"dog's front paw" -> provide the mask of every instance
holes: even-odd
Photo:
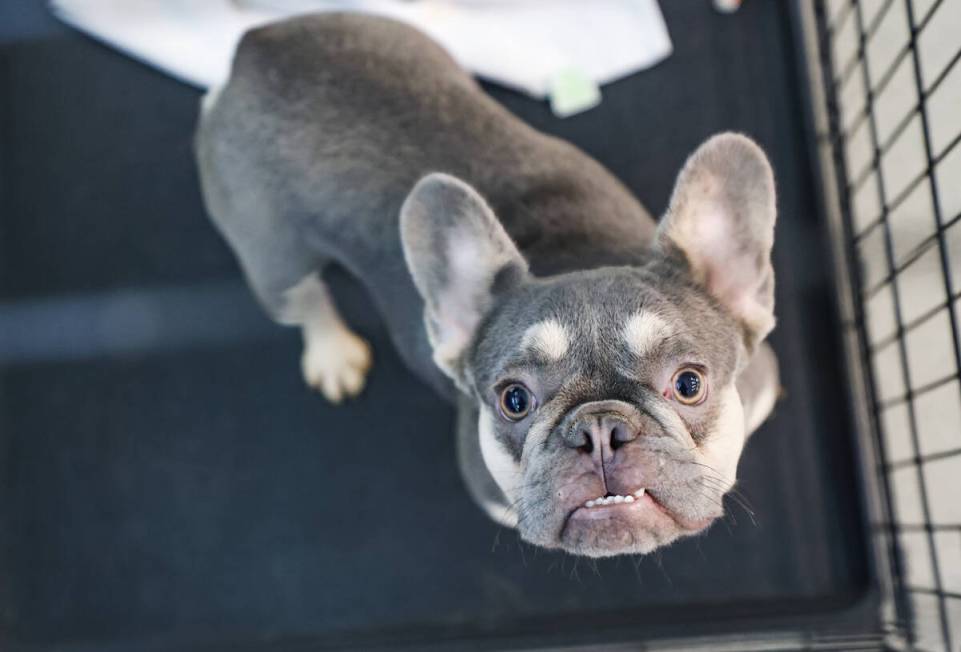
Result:
[[[366,341],[345,327],[342,326],[321,332],[305,332],[305,347],[301,362],[303,375],[308,384],[318,390],[332,403],[339,403],[343,398],[357,396],[364,387],[366,378],[372,363],[371,347]]]

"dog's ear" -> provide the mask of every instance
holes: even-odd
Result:
[[[435,363],[464,390],[463,356],[473,339],[479,324],[492,305],[495,287],[517,282],[527,275],[527,264],[502,226],[482,197],[466,183],[446,174],[434,173],[422,178],[412,190],[402,206],[400,220],[402,244],[407,265],[416,286],[425,303],[425,320]]]
[[[728,133],[715,136],[704,143],[688,160],[680,173],[667,211],[658,228],[656,247],[669,255],[683,255],[695,280],[735,317],[742,326],[747,350],[751,353],[774,327],[774,273],[771,260],[776,214],[776,203],[773,173],[765,154],[752,140],[739,134]]]

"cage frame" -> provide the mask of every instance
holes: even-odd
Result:
[[[946,0],[934,0],[920,16],[914,0],[884,0],[870,17],[861,0],[843,0],[842,8],[831,13],[828,0],[817,0],[812,4],[798,3],[798,17],[805,35],[801,46],[807,51],[812,131],[808,140],[816,144],[824,208],[827,212],[839,277],[845,281],[837,284],[850,372],[856,388],[852,395],[860,424],[860,446],[869,498],[870,529],[876,557],[886,648],[914,650],[956,650],[961,643],[953,632],[948,600],[961,600],[961,595],[945,589],[935,534],[938,530],[961,531],[961,525],[940,525],[933,522],[930,492],[923,468],[926,463],[961,456],[961,445],[944,452],[922,454],[915,401],[918,397],[961,378],[961,328],[957,309],[961,296],[952,273],[947,231],[961,220],[961,215],[944,216],[936,167],[961,144],[961,127],[940,152],[934,150],[927,103],[961,60],[961,44],[926,88],[923,75],[918,39],[946,4]],[[920,386],[912,383],[906,335],[944,311],[948,317],[954,373]],[[911,320],[905,319],[897,279],[929,251],[936,251],[945,294],[941,302]],[[922,184],[927,182],[935,228],[899,262],[889,216]],[[925,161],[924,169],[896,194],[888,194],[882,160],[915,119],[920,121]],[[909,61],[917,100],[886,137],[879,136],[876,101],[905,61]],[[883,72],[872,71],[868,45],[889,12],[901,7],[906,14],[909,38]],[[896,401],[906,406],[912,457],[895,462],[887,449],[882,412]],[[921,525],[902,522],[896,512],[892,472],[901,469],[915,472],[923,517]],[[924,535],[933,583],[931,588],[910,585],[907,572],[910,561],[899,544],[899,534],[908,530]],[[887,346],[896,346],[905,393],[893,399],[882,400],[872,357]],[[880,290],[889,287],[893,297],[896,332],[872,342],[866,303]],[[937,602],[935,648],[919,646],[915,611],[911,599],[918,595],[932,596]],[[864,275],[860,245],[876,229],[883,235],[885,272],[882,280],[870,285]],[[858,231],[851,199],[873,173],[876,177],[880,215]],[[848,172],[848,139],[860,128],[868,128],[872,150],[869,165],[852,179]],[[849,126],[844,124],[840,89],[856,74],[861,74],[866,101]],[[844,62],[834,61],[834,39],[850,20],[857,32],[857,48],[853,56]]]

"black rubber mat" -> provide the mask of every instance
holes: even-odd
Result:
[[[494,87],[491,94],[531,124],[573,141],[603,162],[659,214],[686,155],[713,132],[733,129],[751,134],[767,149],[777,173],[780,216],[775,254],[779,324],[772,341],[781,358],[786,398],[749,444],[742,462],[740,490],[755,516],[731,500],[729,518],[699,539],[683,541],[653,556],[595,563],[532,549],[489,522],[467,497],[455,468],[451,411],[403,369],[365,295],[341,274],[333,284],[348,317],[374,343],[376,364],[362,399],[334,409],[305,388],[299,376],[299,335],[267,323],[243,285],[237,265],[201,210],[190,143],[200,93],[53,23],[36,8],[0,7],[0,12],[0,121],[0,476],[2,515],[0,559],[0,642],[46,649],[312,649],[316,646],[428,645],[514,645],[779,627],[864,604],[871,585],[845,395],[826,235],[818,217],[801,120],[802,103],[785,3],[750,1],[733,17],[715,14],[706,0],[661,2],[676,50],[667,62],[604,88],[601,107],[567,120],[554,119],[544,105]]]

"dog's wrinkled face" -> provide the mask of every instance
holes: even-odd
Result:
[[[644,269],[619,268],[572,274],[518,288],[497,307],[472,354],[473,390],[480,404],[479,429],[485,462],[514,509],[522,537],[535,544],[593,556],[647,552],[678,537],[700,531],[721,515],[722,496],[734,484],[736,465],[746,435],[741,405],[734,385],[741,347],[738,325],[701,293],[664,286],[659,275]]]
[[[646,266],[602,268],[537,279],[484,201],[465,184],[445,175],[430,175],[415,187],[402,210],[402,233],[408,265],[425,303],[425,321],[437,365],[479,404],[479,437],[484,463],[511,505],[510,514],[524,540],[593,557],[646,552],[684,536],[702,531],[722,514],[722,498],[735,482],[737,464],[746,436],[744,414],[735,382],[757,345],[773,327],[773,271],[770,265],[774,218],[774,188],[770,167],[759,148],[743,136],[723,135],[711,139],[693,155],[681,173],[667,214],[662,220]]]

